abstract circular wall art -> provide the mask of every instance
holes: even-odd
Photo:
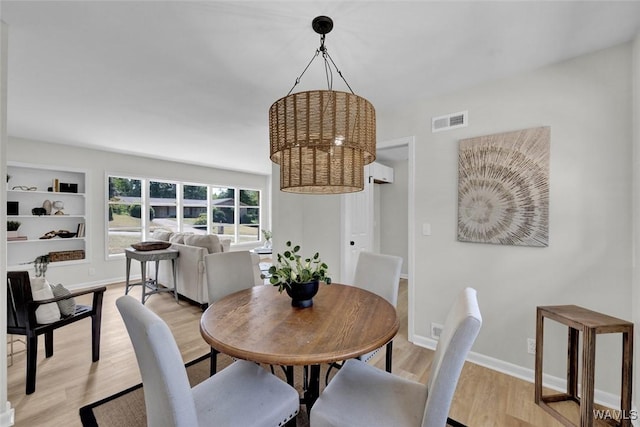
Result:
[[[548,247],[549,214],[549,177],[550,127],[534,128],[461,140],[459,146],[458,191],[458,241],[510,245]]]

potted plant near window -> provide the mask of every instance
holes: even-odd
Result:
[[[18,237],[18,230],[21,224],[22,223],[18,221],[14,221],[10,220],[11,221],[7,221],[7,237],[10,238]]]
[[[316,252],[313,257],[304,259],[299,254],[300,246],[287,241],[286,244],[287,249],[283,254],[278,253],[276,263],[269,270],[271,284],[278,287],[280,292],[286,290],[288,295],[292,298],[292,306],[302,308],[313,306],[313,297],[318,292],[319,286],[319,282],[323,281],[327,284],[331,284],[331,279],[328,275],[328,266],[320,259],[320,255]]]
[[[272,243],[271,241],[272,237],[272,233],[270,230],[262,229],[261,231],[264,239],[264,243],[263,247],[266,248],[270,248],[272,247]]]

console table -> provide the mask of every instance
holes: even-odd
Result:
[[[179,251],[174,249],[167,249],[147,251],[141,251],[130,248],[125,249],[126,261],[126,276],[125,295],[129,293],[130,288],[137,285],[141,285],[142,291],[141,301],[143,305],[149,296],[161,292],[173,292],[177,303],[178,299],[175,261],[179,255]],[[165,260],[170,260],[172,264],[173,288],[161,287],[157,280],[159,262]],[[130,268],[132,259],[138,260],[141,264],[141,282],[130,284]],[[156,262],[155,279],[146,278],[146,262]]]
[[[574,426],[573,422],[548,405],[553,402],[572,401],[579,405],[580,413],[580,427],[591,427],[594,423],[594,386],[596,335],[607,333],[622,333],[622,374],[620,420],[616,425],[631,427],[632,368],[633,360],[633,323],[573,305],[561,305],[559,306],[537,306],[535,373],[535,402],[565,426]],[[546,396],[542,396],[543,358],[544,324],[545,317],[568,326],[567,393]],[[580,333],[582,333],[582,362],[581,397],[578,396],[578,358]]]

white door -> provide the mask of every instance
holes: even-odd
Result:
[[[365,181],[364,190],[359,192],[346,194],[342,196],[342,237],[341,276],[340,281],[347,284],[353,283],[353,279],[358,255],[362,250],[371,251],[373,242],[373,184],[370,180],[369,165],[365,166]]]

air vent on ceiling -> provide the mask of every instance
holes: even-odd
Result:
[[[462,127],[466,127],[468,123],[468,111],[464,111],[462,112],[454,113],[438,117],[432,118],[432,132],[439,132],[458,128]]]

